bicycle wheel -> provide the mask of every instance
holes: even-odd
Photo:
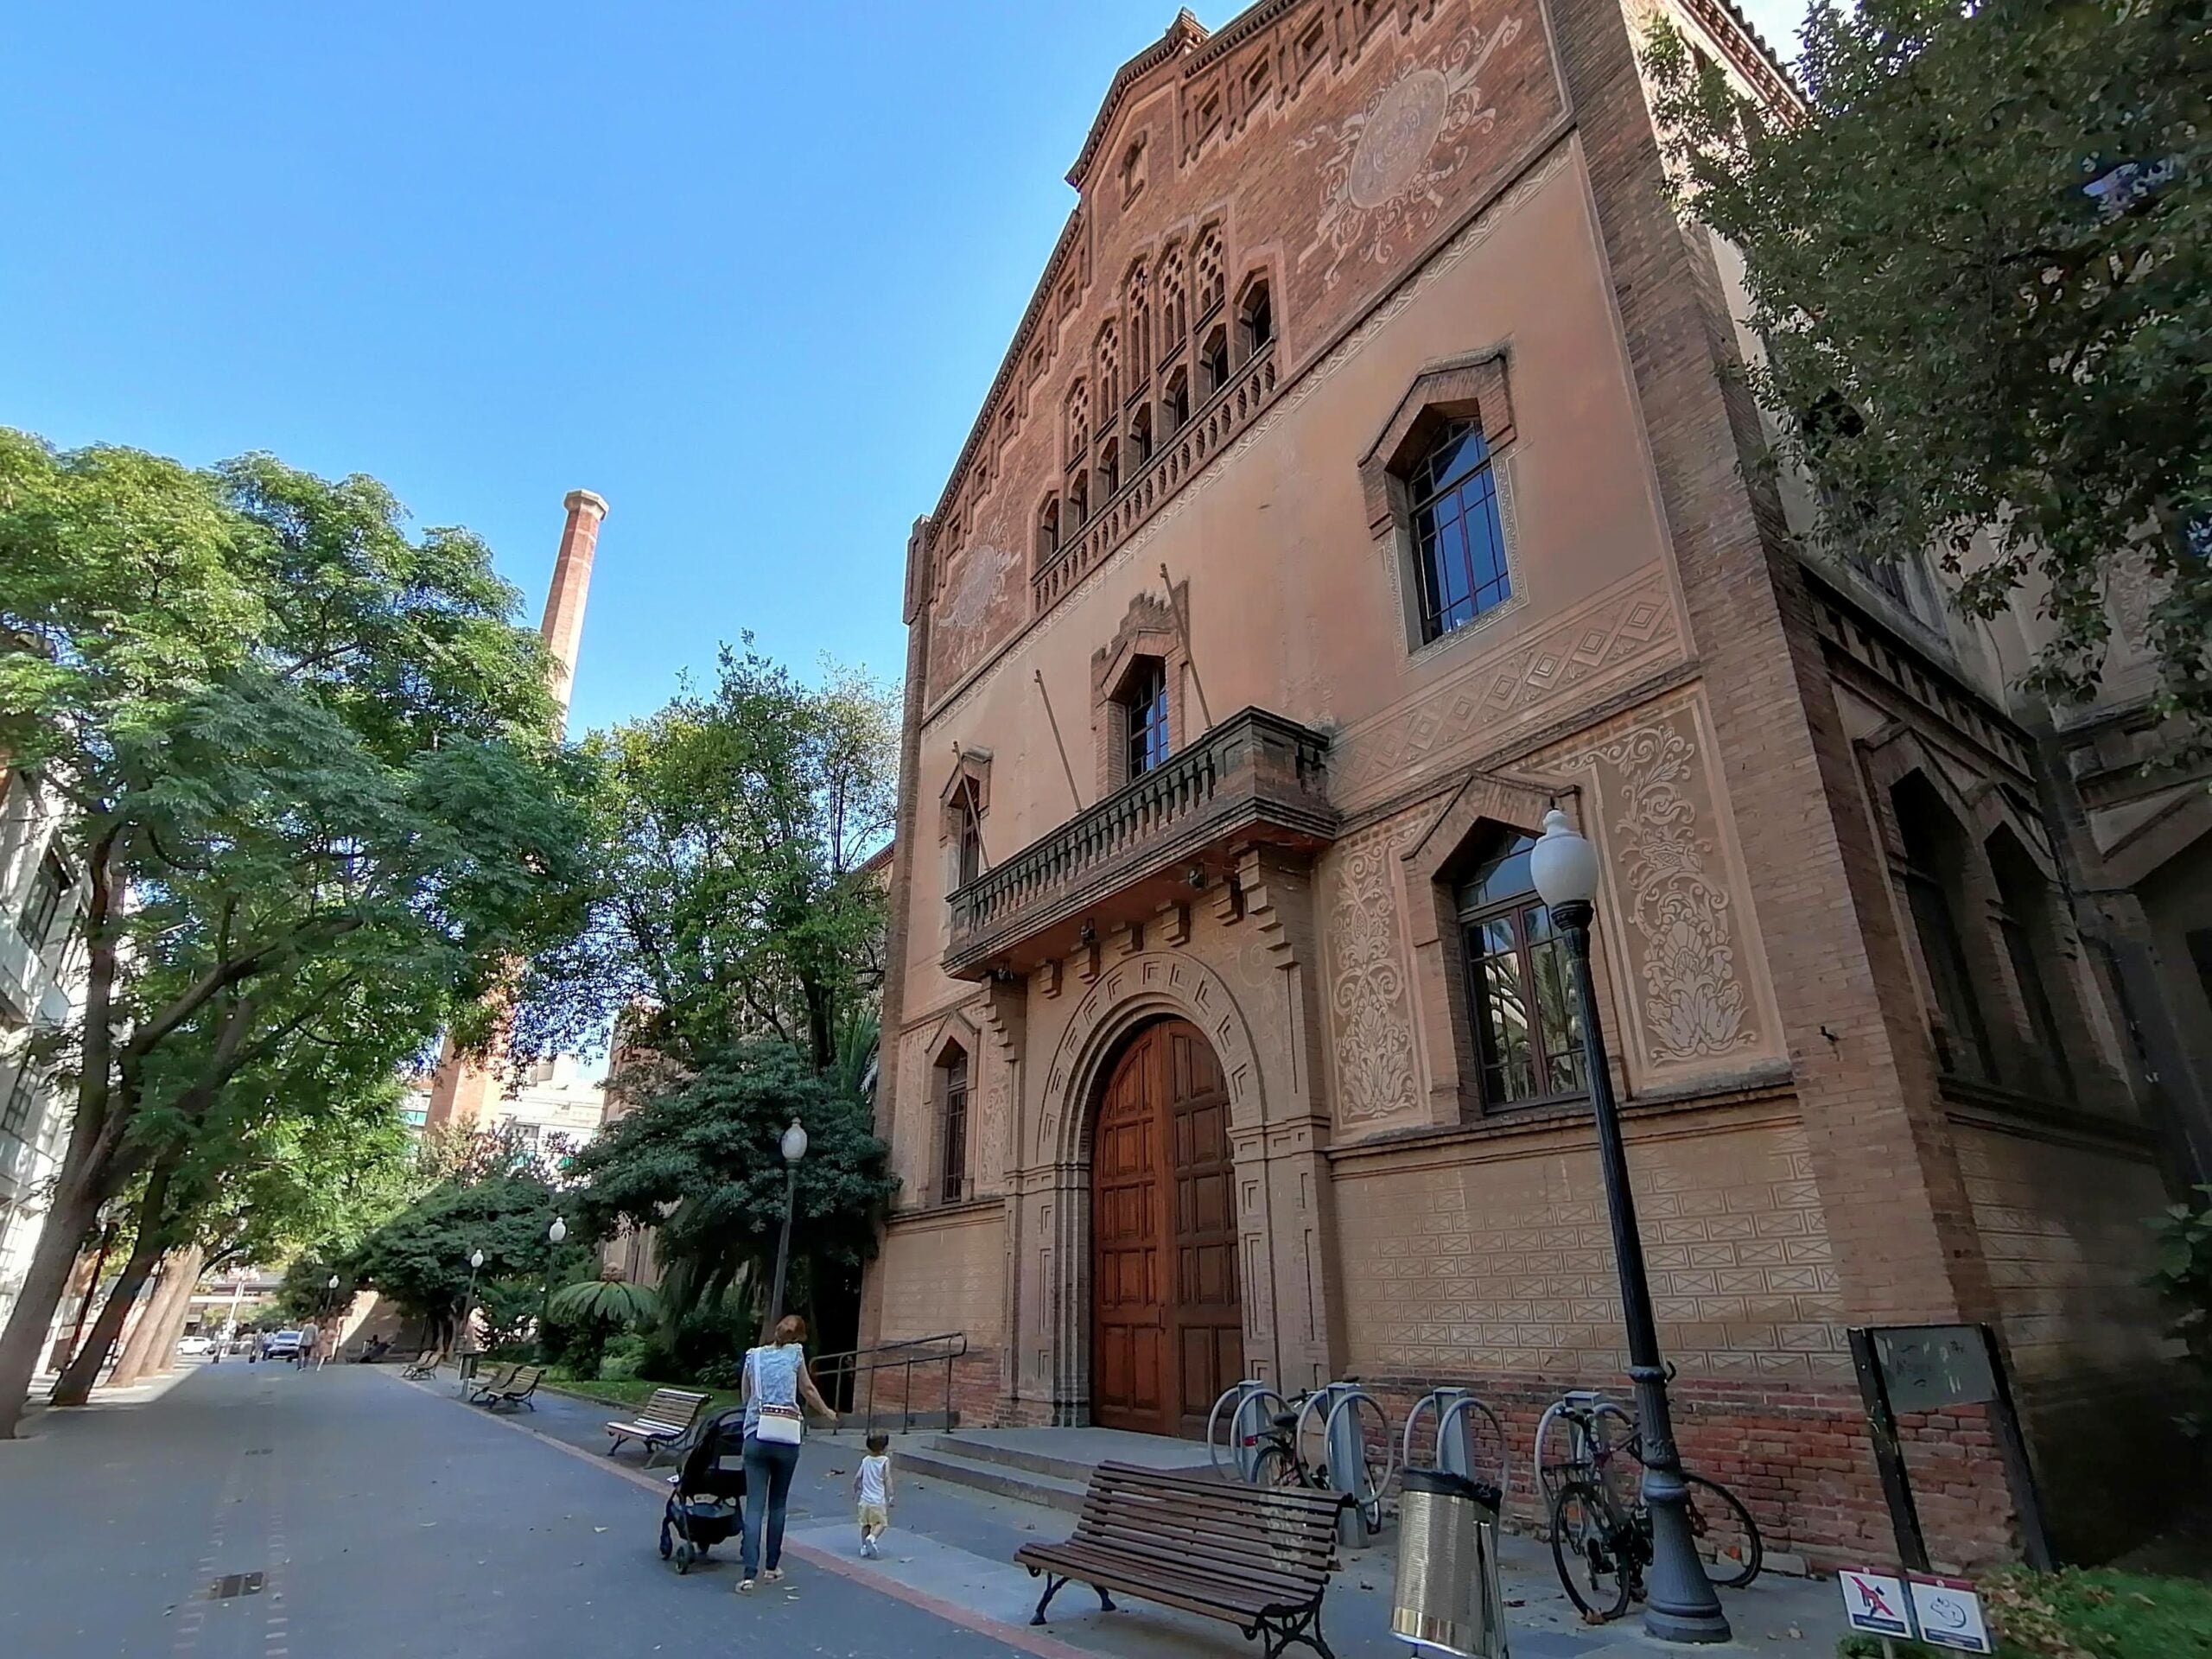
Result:
[[[1271,1445],[1262,1448],[1256,1456],[1254,1465],[1254,1484],[1266,1489],[1296,1489],[1304,1484],[1296,1465],[1287,1449],[1278,1445]]]
[[[1704,1477],[1686,1473],[1683,1478],[1688,1489],[1688,1516],[1700,1554],[1707,1561],[1709,1579],[1719,1587],[1744,1587],[1758,1576],[1763,1562],[1763,1544],[1758,1528],[1745,1506],[1725,1487]]]
[[[1568,1595],[1588,1622],[1605,1622],[1619,1618],[1628,1608],[1636,1579],[1632,1563],[1623,1557],[1633,1527],[1616,1511],[1600,1487],[1578,1480],[1563,1486],[1552,1503],[1550,1513],[1551,1546],[1558,1573]]]

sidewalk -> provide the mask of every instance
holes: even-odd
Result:
[[[849,1482],[862,1450],[855,1435],[810,1433],[790,1501],[787,1541],[834,1559],[855,1580],[882,1580],[1007,1628],[1027,1631],[1039,1586],[1012,1558],[1024,1542],[1066,1536],[1070,1516],[920,1477],[900,1477],[893,1529],[879,1560],[858,1560]],[[1649,1640],[1633,1618],[1597,1628],[1585,1626],[1560,1587],[1547,1545],[1511,1534],[1502,1541],[1508,1624],[1514,1659],[1648,1659],[1693,1650]],[[1058,1643],[1116,1659],[1243,1659],[1256,1651],[1230,1628],[1128,1598],[1116,1614],[1102,1614],[1092,1598],[1071,1593],[1055,1603],[1048,1630]],[[1766,1575],[1747,1590],[1723,1592],[1736,1640],[1705,1652],[1775,1659],[1829,1659],[1844,1627],[1834,1583]],[[1326,1599],[1325,1632],[1339,1659],[1407,1659],[1408,1645],[1388,1632],[1395,1557],[1387,1534],[1376,1548],[1351,1552]],[[607,1459],[604,1423],[620,1412],[607,1404],[539,1390],[540,1410],[507,1420],[637,1475],[644,1460],[633,1447]],[[448,1372],[433,1387],[452,1398],[455,1382]],[[920,1446],[931,1435],[893,1436],[894,1462],[902,1438]],[[673,1466],[663,1463],[650,1478],[663,1481]]]

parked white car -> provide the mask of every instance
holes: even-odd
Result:
[[[195,1334],[183,1337],[178,1341],[177,1352],[181,1357],[203,1357],[213,1351],[215,1343],[207,1336]]]
[[[269,1338],[265,1354],[268,1358],[291,1358],[296,1355],[302,1344],[302,1334],[299,1329],[284,1329],[273,1333]]]

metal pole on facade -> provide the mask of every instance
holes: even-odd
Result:
[[[1732,1633],[1694,1540],[1647,1273],[1592,977],[1590,948],[1599,866],[1594,847],[1571,828],[1563,812],[1553,809],[1530,859],[1535,883],[1567,943],[1574,1002],[1580,1020],[1621,1293],[1642,1449],[1642,1496],[1650,1518],[1653,1553],[1644,1623],[1647,1634],[1665,1641],[1700,1643],[1726,1642]]]

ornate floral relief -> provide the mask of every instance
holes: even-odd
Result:
[[[1339,849],[1335,899],[1329,916],[1330,994],[1333,1018],[1339,1118],[1348,1124],[1384,1118],[1411,1109],[1417,1101],[1408,986],[1391,881],[1395,841],[1387,828],[1345,842]]]
[[[1347,264],[1386,266],[1413,251],[1414,241],[1434,226],[1446,205],[1448,183],[1498,119],[1497,105],[1486,100],[1478,78],[1496,53],[1518,38],[1524,23],[1517,16],[1504,20],[1486,35],[1476,28],[1411,57],[1408,69],[1343,121],[1321,124],[1294,143],[1294,153],[1323,150],[1323,202],[1315,239],[1299,256],[1299,264],[1327,254],[1322,287],[1333,289]]]
[[[958,674],[1018,620],[1020,555],[1011,548],[1001,523],[995,519],[956,559],[931,617],[932,650],[938,659],[937,675]]]
[[[1696,808],[1684,791],[1702,772],[1696,747],[1688,731],[1662,720],[1637,728],[1587,753],[1582,759],[1605,765],[1615,772],[1621,814],[1615,821],[1627,909],[1643,938],[1643,1019],[1652,1058],[1660,1063],[1677,1063],[1731,1052],[1756,1040],[1748,1026],[1745,989],[1737,975],[1726,887],[1707,874],[1714,842],[1698,833]]]

